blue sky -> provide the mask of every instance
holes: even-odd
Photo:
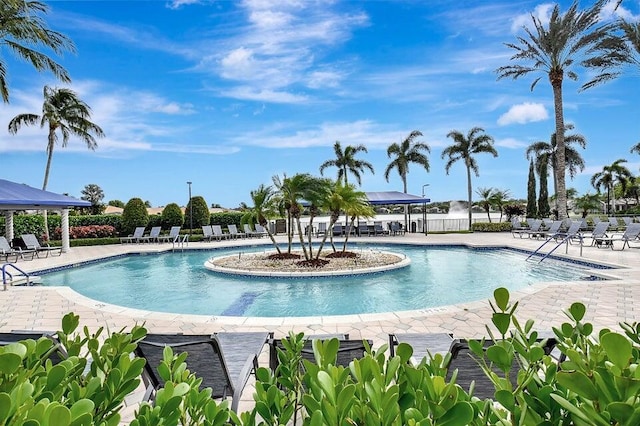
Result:
[[[194,195],[202,195],[207,202],[235,208],[241,202],[251,203],[249,193],[261,184],[271,184],[271,176],[304,172],[319,175],[319,164],[333,157],[333,143],[364,144],[370,152],[359,157],[372,163],[376,174],[363,174],[362,191],[402,190],[402,182],[394,170],[388,183],[384,178],[387,145],[403,140],[412,130],[420,130],[430,148],[431,172],[410,165],[408,180],[409,193],[420,194],[427,183],[427,196],[436,201],[466,198],[466,173],[462,163],[455,164],[447,177],[440,152],[452,142],[446,133],[481,126],[494,138],[500,156],[478,155],[480,177],[473,180],[473,187],[491,187],[509,190],[514,197],[525,198],[528,167],[524,149],[533,141],[548,140],[554,128],[551,88],[544,78],[532,93],[529,89],[534,77],[496,81],[495,68],[508,64],[511,53],[503,43],[514,42],[532,13],[545,19],[553,5],[534,1],[315,1],[311,0],[253,1],[162,0],[153,1],[49,1],[48,25],[72,38],[78,51],[57,59],[72,75],[72,87],[93,109],[93,120],[107,133],[96,151],[89,151],[81,141],[73,138],[66,148],[55,148],[48,190],[79,196],[84,186],[93,183],[103,188],[106,200],[140,197],[158,207],[171,202],[186,205],[189,180]],[[640,169],[640,156],[628,152],[640,139],[640,69],[627,68],[621,78],[579,94],[578,89],[589,73],[579,68],[580,83],[565,81],[565,119],[587,138],[586,170],[568,185],[582,193],[594,191],[588,182],[593,174],[619,158],[629,159],[628,167],[636,175]],[[9,135],[5,126],[16,114],[41,112],[43,85],[64,86],[47,73],[39,74],[3,50],[8,66],[10,104],[0,105],[0,176],[41,188],[46,160],[46,132],[38,127],[22,128],[17,135]],[[640,18],[640,1],[626,0],[617,12],[630,21]],[[336,169],[328,168],[324,175],[335,178]]]

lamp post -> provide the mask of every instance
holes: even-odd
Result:
[[[192,196],[191,187],[192,183],[191,181],[187,181],[189,194],[189,204],[190,224],[190,229],[189,236],[191,239],[193,224],[193,217],[192,212],[193,214],[193,210],[192,199],[191,201]]]
[[[427,202],[423,201],[423,229],[425,236],[428,234],[428,225],[427,218],[426,203]],[[429,184],[426,184],[422,185],[422,197],[424,201],[425,195],[425,188],[431,185]]]

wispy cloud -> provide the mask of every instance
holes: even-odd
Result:
[[[541,21],[543,25],[547,24],[549,22],[552,10],[553,10],[554,4],[550,3],[542,3],[544,4],[537,5],[532,12],[525,13],[517,15],[516,17],[512,19],[511,32],[516,33],[522,30],[523,27],[531,28],[533,25],[532,16]]]
[[[297,130],[298,124],[277,123],[258,132],[249,132],[234,139],[234,143],[241,145],[258,145],[265,148],[297,148],[297,149],[322,146],[331,146],[338,140],[345,145],[365,144],[370,149],[385,149],[391,142],[401,140],[406,136],[407,130],[400,130],[368,120],[360,120],[351,122],[325,122],[315,127],[311,127],[301,130]]]
[[[172,0],[168,2],[167,1],[166,7],[170,9],[178,9],[184,6],[192,5],[197,4],[205,4],[212,3],[212,0]]]
[[[296,86],[314,89],[338,86],[344,77],[344,73],[336,72],[330,64],[323,61],[325,51],[348,40],[355,29],[368,24],[368,17],[359,11],[352,13],[336,10],[332,1],[284,2],[245,1],[241,6],[246,18],[246,25],[237,28],[235,33],[217,44],[223,49],[218,53],[206,57],[197,65],[199,70],[215,70],[219,76],[231,82],[240,83],[241,87],[223,92],[224,96],[266,101],[298,103],[305,96],[293,95],[291,87]],[[280,96],[288,92],[290,96]],[[272,92],[280,95],[271,96]]]
[[[208,154],[216,155],[237,152],[238,148],[229,146],[204,144],[194,144],[193,139],[187,142],[190,128],[173,122],[173,117],[195,114],[197,110],[190,104],[186,104],[167,99],[154,93],[106,84],[93,80],[79,80],[69,87],[92,108],[91,120],[102,128],[106,137],[97,140],[98,144],[97,155],[109,155],[114,152],[145,151]],[[33,152],[44,151],[47,134],[47,129],[42,129],[38,126],[22,127],[16,135],[9,135],[5,129],[0,136],[0,152]],[[0,120],[5,123],[15,116],[22,113],[42,113],[42,88],[35,85],[33,91],[16,90],[12,93],[14,101],[9,106],[0,110]],[[65,151],[74,152],[87,152],[86,144],[72,136]],[[166,142],[167,138],[173,142]]]
[[[495,144],[496,146],[505,148],[510,149],[521,149],[528,146],[528,144],[527,143],[517,139],[513,138],[505,138],[501,139],[496,139]]]
[[[501,115],[497,121],[498,125],[503,126],[516,123],[521,124],[546,120],[549,118],[548,112],[543,104],[537,103],[531,103],[527,102],[522,104],[514,105],[509,109],[509,111]]]

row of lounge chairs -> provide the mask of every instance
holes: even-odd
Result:
[[[154,242],[158,243],[169,242],[177,242],[179,238],[181,227],[179,226],[174,226],[170,229],[169,233],[165,235],[161,235],[161,226],[156,226],[151,228],[149,234],[144,234],[146,227],[136,227],[133,234],[128,236],[120,237],[120,243],[150,243]]]
[[[215,240],[218,241],[230,239],[261,237],[267,235],[266,229],[257,223],[255,226],[255,231],[251,229],[250,224],[243,224],[243,232],[239,231],[235,224],[227,224],[228,232],[223,231],[221,225],[203,225],[202,228],[204,241],[211,241]]]
[[[16,262],[20,259],[27,260],[31,260],[35,257],[41,258],[41,256],[48,257],[50,253],[61,255],[62,253],[62,247],[49,246],[48,244],[42,245],[34,234],[23,234],[20,239],[21,243],[12,247],[4,236],[0,236],[0,260],[6,262],[10,262],[12,257],[14,258],[14,262]]]
[[[212,398],[231,398],[231,408],[236,411],[243,391],[251,374],[258,368],[258,358],[265,344],[269,344],[269,366],[274,371],[279,367],[278,351],[283,349],[282,340],[274,338],[271,332],[231,332],[208,335],[149,334],[138,344],[136,355],[147,360],[142,378],[145,388],[144,401],[154,401],[156,391],[165,384],[156,370],[163,358],[163,351],[166,346],[170,346],[175,354],[188,352],[187,363],[190,370],[203,379],[202,386],[213,388]],[[413,347],[412,363],[417,364],[430,355],[451,353],[450,362],[446,366],[449,379],[457,369],[457,383],[466,390],[475,382],[474,395],[482,399],[494,397],[495,388],[479,366],[477,361],[471,357],[467,340],[455,339],[447,333],[423,334],[389,334],[390,352],[393,357],[397,344],[406,343]],[[348,366],[352,360],[363,357],[372,344],[370,340],[350,340],[348,334],[308,336],[302,351],[302,358],[314,362],[312,343],[314,339],[338,338],[340,344],[336,361],[337,365]],[[44,337],[57,341],[54,334],[32,332],[16,332],[12,333],[0,333],[0,346],[26,339],[37,339]],[[49,359],[55,364],[67,357],[58,342]],[[555,338],[539,339],[545,353],[550,354],[556,343]],[[485,348],[493,343],[485,340]]]
[[[551,225],[545,229],[541,220],[528,220],[529,227],[523,227],[517,219],[512,220],[512,235],[514,236],[549,240],[554,239],[558,241],[566,237],[570,237],[569,242],[578,241],[583,244],[585,239],[591,239],[590,245],[600,248],[606,247],[614,249],[616,241],[624,243],[619,250],[624,250],[625,247],[631,247],[630,243],[640,239],[640,223],[631,222],[621,231],[617,223],[613,224],[606,221],[599,221],[595,226],[592,231],[584,231],[584,221],[569,221],[569,227],[565,221],[552,221]],[[561,228],[566,227],[564,231]]]

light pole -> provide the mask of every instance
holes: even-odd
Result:
[[[191,187],[192,183],[191,181],[187,181],[189,193],[189,205],[190,223],[190,227],[189,238],[191,238],[193,225],[193,215],[192,217],[193,210],[192,199],[191,201],[192,196]]]
[[[427,214],[426,209],[426,203],[427,202],[423,201],[423,230],[426,237],[428,230]],[[422,185],[422,197],[424,201],[425,193],[425,188],[431,185],[429,184],[426,184]]]

